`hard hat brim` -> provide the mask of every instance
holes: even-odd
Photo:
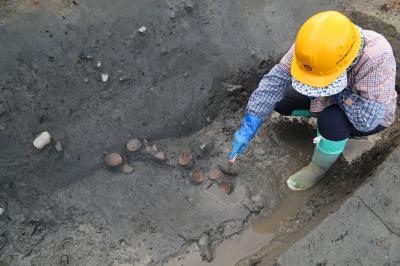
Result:
[[[325,97],[334,95],[341,92],[341,91],[347,87],[347,73],[345,70],[337,79],[332,82],[327,86],[323,88],[319,88],[304,84],[297,80],[296,78],[292,77],[292,87],[298,92],[304,95],[312,97]]]
[[[318,88],[322,89],[326,87],[331,83],[337,79],[341,75],[342,75],[351,64],[356,57],[360,49],[361,45],[361,34],[357,27],[354,25],[357,33],[356,38],[354,44],[349,52],[348,57],[349,59],[346,64],[344,64],[338,68],[333,73],[325,75],[316,75],[300,67],[300,64],[294,54],[291,67],[291,75],[301,82],[307,85]]]

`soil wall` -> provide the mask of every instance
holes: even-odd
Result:
[[[208,117],[213,118],[219,111],[220,103],[224,101],[225,93],[222,81],[230,78],[232,74],[258,67],[261,62],[268,66],[279,58],[290,47],[298,27],[308,17],[317,11],[336,8],[340,1],[319,0],[261,1],[172,1],[89,0],[79,1],[43,0],[13,0],[0,3],[0,115],[1,181],[35,180],[39,187],[43,184],[58,186],[84,176],[101,162],[102,152],[119,149],[129,137],[156,139],[179,136],[200,129]],[[48,131],[63,143],[64,153],[59,155],[52,147],[38,153],[31,144],[35,136],[44,130]],[[108,74],[108,82],[102,82],[101,74]],[[147,28],[143,35],[137,31],[142,25]]]

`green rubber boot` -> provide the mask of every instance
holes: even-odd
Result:
[[[310,111],[308,110],[293,110],[291,115],[294,116],[296,116],[308,118],[310,117]]]
[[[314,154],[310,163],[310,164],[294,174],[287,180],[287,184],[290,189],[297,191],[306,190],[314,186],[326,173],[332,165],[333,165],[344,149],[348,140],[347,139],[340,141],[331,141],[324,138],[317,132],[319,140],[315,148]]]

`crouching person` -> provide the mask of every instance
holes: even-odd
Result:
[[[311,161],[308,165],[288,178],[286,183],[291,190],[306,190],[315,185],[325,174],[338,158],[344,149],[349,138],[357,136],[367,136],[381,131],[387,127],[394,121],[397,95],[395,88],[396,64],[391,46],[383,36],[373,31],[363,29],[355,25],[344,15],[335,11],[328,11],[317,14],[310,18],[303,24],[298,33],[294,44],[284,57],[263,78],[258,87],[252,94],[249,100],[246,114],[239,129],[235,134],[229,159],[231,160],[245,151],[260,126],[268,117],[273,110],[285,115],[309,116],[310,112],[317,117],[318,126],[315,151]]]

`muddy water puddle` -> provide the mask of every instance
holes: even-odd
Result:
[[[163,265],[174,266],[200,266],[204,265],[213,266],[232,266],[242,259],[256,252],[271,242],[273,238],[284,230],[284,225],[288,222],[290,218],[294,217],[297,211],[304,207],[308,199],[313,195],[318,193],[322,190],[319,184],[311,190],[302,192],[296,192],[288,191],[285,197],[277,207],[267,216],[251,222],[249,228],[245,230],[241,233],[223,241],[214,251],[214,259],[209,263],[201,259],[200,252],[196,245],[192,245],[186,253],[171,259]]]
[[[268,216],[264,218],[259,219],[255,221],[251,224],[251,228],[256,232],[260,234],[276,234],[280,232],[281,226],[287,222],[289,218],[293,217],[297,211],[301,209],[312,195],[319,193],[321,190],[321,186],[317,184],[313,189],[306,191],[297,192],[289,191],[286,196],[276,209]]]

